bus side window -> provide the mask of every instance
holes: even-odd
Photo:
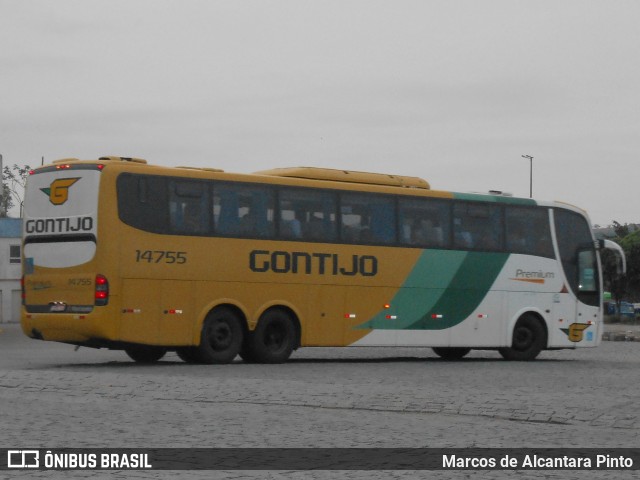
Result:
[[[336,225],[336,196],[333,192],[285,188],[281,188],[279,196],[279,237],[285,239],[301,239],[315,241],[333,241],[337,238]]]
[[[472,249],[486,251],[498,251],[502,249],[502,211],[501,207],[485,203],[473,202],[457,202],[454,206],[454,243],[456,248],[465,249]]]
[[[578,252],[578,287],[580,291],[597,291],[597,285],[596,281],[597,277],[596,273],[597,271],[597,262],[594,249],[586,249]]]
[[[437,199],[430,199],[400,198],[399,203],[399,210],[401,230],[400,239],[401,244],[413,245],[421,247],[445,248],[449,246],[450,218],[450,208],[448,203]]]
[[[125,173],[120,175],[117,180],[118,213],[121,220],[126,224],[145,231],[164,234],[168,233],[169,214],[168,209],[169,205],[167,179],[161,176],[145,175],[136,175]]]
[[[551,239],[548,210],[545,208],[532,208],[512,206],[507,206],[505,215],[506,245],[507,250],[511,252],[543,256],[553,258],[554,254]]]
[[[208,193],[206,186],[203,182],[187,181],[170,181],[170,200],[169,204],[170,222],[170,231],[179,234],[207,234],[210,230],[210,216],[206,209]]]
[[[392,199],[385,199],[373,204],[371,210],[371,215],[370,219],[372,238],[375,243],[382,243],[387,244],[394,243],[396,239],[396,230],[395,209]]]
[[[214,217],[215,232],[220,235],[230,235],[238,231],[239,226],[238,209],[237,197],[233,191],[221,188],[216,185],[214,189],[213,203]]]
[[[200,202],[187,202],[178,205],[178,208],[181,212],[180,227],[177,229],[186,233],[193,233],[200,234],[208,232],[208,218],[205,214]]]
[[[241,185],[220,182],[214,185],[214,203],[213,208],[214,212],[215,232],[220,235],[227,236],[252,237],[261,237],[270,238],[274,236],[274,195],[272,189],[264,187]]]
[[[453,221],[454,237],[453,235],[454,244],[454,248],[461,249],[470,249],[474,247],[474,239],[470,230],[470,225],[468,225],[469,221],[467,217],[467,204],[461,203],[456,203],[454,206]]]
[[[275,233],[274,214],[274,198],[273,191],[258,187],[248,187],[246,192],[248,199],[248,210],[241,220],[241,225],[247,229],[245,233],[249,236],[255,236],[265,238],[273,238]]]
[[[391,244],[396,242],[396,221],[394,199],[380,195],[355,194],[343,193],[341,197],[341,237],[344,242],[351,243]]]

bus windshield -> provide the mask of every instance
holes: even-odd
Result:
[[[600,301],[598,265],[595,244],[592,237],[589,225],[583,216],[568,210],[556,209],[554,216],[558,247],[564,272],[570,287],[580,301],[588,305],[598,306]]]

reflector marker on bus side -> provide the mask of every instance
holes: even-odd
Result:
[[[434,319],[442,319],[443,317],[443,315],[441,314],[431,314],[431,318]]]
[[[141,309],[137,309],[127,308],[122,310],[122,313],[133,313],[137,314],[141,313]]]
[[[345,313],[344,318],[349,319],[353,319],[357,318],[357,315],[354,313]]]
[[[477,317],[480,318],[488,318],[488,314],[478,314]]]
[[[398,319],[397,315],[386,314],[385,317],[385,319],[390,320],[396,320]],[[385,303],[383,306],[384,309],[390,309],[391,307],[392,306],[388,303]]]
[[[164,311],[164,314],[182,314],[183,312],[183,310],[179,309],[169,309]]]

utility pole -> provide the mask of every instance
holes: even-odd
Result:
[[[532,198],[532,173],[533,169],[532,166],[533,158],[535,157],[528,155],[522,155],[522,159],[523,158],[529,159],[530,163],[530,198]]]

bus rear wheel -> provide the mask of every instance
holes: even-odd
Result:
[[[432,350],[440,357],[445,360],[460,360],[471,351],[471,348],[461,347],[432,347]]]
[[[518,320],[513,331],[512,346],[507,348],[501,348],[498,350],[502,357],[507,360],[524,361],[534,360],[546,345],[547,338],[545,329],[539,319],[535,316],[531,314],[526,314]]]
[[[166,353],[167,349],[161,347],[140,345],[125,348],[125,353],[133,360],[138,363],[154,363],[160,360]]]
[[[264,363],[268,363],[272,364],[285,362],[290,356],[294,348],[296,340],[296,329],[290,315],[286,311],[275,309],[265,312],[261,317],[255,330],[251,333],[247,344],[247,348],[243,353],[243,358],[250,362]]]
[[[221,364],[230,363],[237,355],[242,345],[243,339],[243,333],[242,322],[240,318],[232,309],[226,308],[218,308],[209,313],[204,322],[202,327],[200,344],[191,352],[186,356],[191,360],[196,360],[201,363],[210,364]]]

